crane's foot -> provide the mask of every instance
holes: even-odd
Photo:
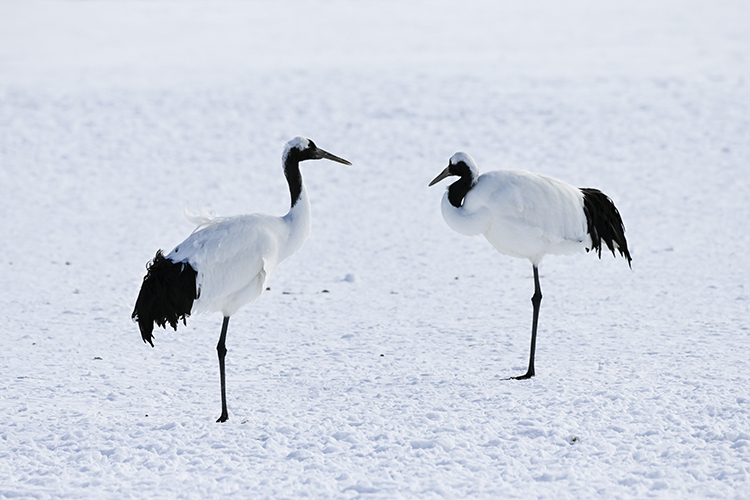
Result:
[[[218,423],[222,423],[228,420],[228,413],[224,412],[219,418],[216,422]]]
[[[514,377],[510,377],[510,379],[515,380],[524,380],[532,378],[535,375],[534,372],[527,372],[526,374],[519,376]]]

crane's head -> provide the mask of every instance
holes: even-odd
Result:
[[[295,137],[286,143],[282,159],[285,165],[289,160],[297,162],[308,160],[328,159],[340,163],[348,165],[352,165],[349,161],[331,154],[324,150],[318,148],[312,140],[302,137]]]
[[[471,186],[475,184],[478,177],[478,170],[472,157],[466,153],[461,152],[457,152],[449,159],[449,164],[436,178],[432,180],[428,186],[432,186],[444,179],[451,176],[456,176],[468,180]]]
[[[477,181],[479,176],[477,167],[472,157],[466,153],[461,152],[457,152],[449,159],[449,164],[436,178],[432,180],[428,186],[432,186],[444,179],[451,176],[457,176],[460,178],[450,186],[447,191],[448,199],[453,206],[458,208],[462,206],[466,194],[473,188]]]

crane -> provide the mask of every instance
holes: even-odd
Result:
[[[352,163],[317,147],[313,141],[302,137],[295,137],[286,143],[282,158],[283,168],[291,196],[291,209],[282,217],[256,213],[225,217],[203,215],[191,218],[198,226],[191,235],[165,256],[160,249],[149,264],[131,318],[138,323],[143,341],[153,345],[153,324],[165,328],[168,323],[175,331],[180,320],[186,325],[186,318],[194,313],[219,312],[223,313],[223,322],[217,348],[220,372],[222,412],[217,422],[225,422],[228,418],[225,375],[226,337],[230,317],[243,306],[258,299],[266,288],[269,278],[278,264],[299,250],[309,235],[311,224],[311,211],[309,199],[303,183],[299,167],[300,161],[326,159],[348,165]]]
[[[550,254],[561,255],[593,250],[601,259],[602,242],[606,245],[615,257],[615,249],[626,259],[630,268],[632,260],[627,246],[624,224],[617,208],[608,196],[595,188],[577,188],[558,179],[521,170],[496,170],[479,175],[475,160],[465,152],[458,152],[451,157],[448,166],[428,184],[432,186],[446,178],[457,175],[458,179],[448,187],[441,202],[442,216],[449,227],[459,233],[470,236],[482,234],[500,254],[527,259],[532,263],[535,290],[531,300],[533,308],[530,354],[527,372],[512,379],[529,379],[535,375],[535,355],[538,319],[542,296],[538,268],[544,256]]]

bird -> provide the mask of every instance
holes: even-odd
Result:
[[[176,331],[180,319],[186,326],[186,318],[195,313],[222,312],[223,320],[217,348],[220,372],[222,412],[217,422],[228,421],[225,374],[226,338],[230,317],[243,306],[258,299],[266,288],[270,277],[278,264],[299,250],[309,235],[311,227],[311,206],[299,169],[300,161],[326,159],[346,165],[353,165],[348,161],[318,148],[311,139],[296,137],[286,143],[282,157],[283,170],[287,181],[291,198],[291,206],[288,213],[282,217],[257,213],[225,217],[204,214],[187,218],[198,225],[194,231],[165,256],[160,249],[149,264],[131,317],[138,324],[143,341],[153,346],[153,324],[166,328],[167,323]]]
[[[530,354],[527,373],[510,379],[524,380],[535,376],[535,355],[538,320],[542,295],[539,279],[539,265],[545,255],[563,255],[592,250],[601,258],[603,242],[616,258],[616,249],[632,268],[632,260],[627,244],[624,225],[620,214],[613,201],[597,188],[578,188],[558,179],[522,170],[495,170],[480,175],[474,159],[467,153],[457,152],[450,158],[448,166],[427,185],[432,186],[449,177],[459,177],[446,190],[441,203],[442,216],[449,227],[459,233],[470,236],[482,234],[500,254],[527,259],[532,263],[535,290],[531,300],[533,309]]]

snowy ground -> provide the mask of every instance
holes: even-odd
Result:
[[[1,498],[750,498],[750,103],[750,8],[745,1],[532,2],[291,0],[282,2],[0,2],[0,479]],[[302,165],[313,208],[313,233],[303,249],[280,266],[266,295],[231,318],[227,363],[230,422],[215,424],[221,406],[215,347],[221,316],[193,316],[178,332],[156,331],[156,348],[144,345],[130,315],[147,262],[158,248],[170,249],[191,232],[181,208],[202,203],[222,214],[258,211],[282,215],[290,202],[279,164],[283,143],[300,134],[356,166],[319,162]],[[536,377],[529,381],[504,381],[526,369],[533,286],[530,263],[501,256],[484,240],[454,234],[439,216],[443,186],[426,188],[459,149],[473,154],[481,169],[524,168],[603,190],[615,200],[624,218],[634,259],[632,272],[620,257],[550,257],[542,264],[542,303]]]

